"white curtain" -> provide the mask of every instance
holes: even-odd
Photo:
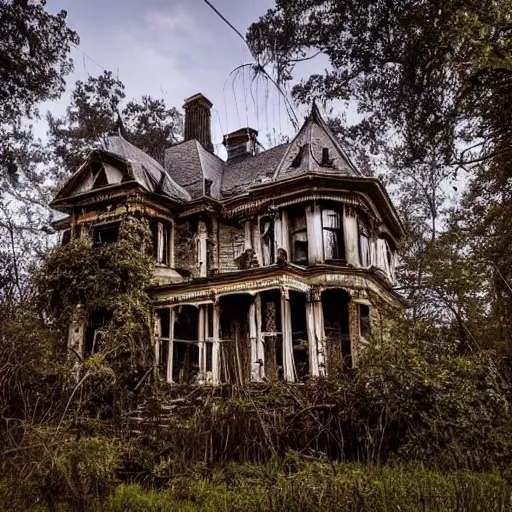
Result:
[[[358,242],[358,231],[357,218],[354,209],[345,205],[344,209],[343,222],[345,241],[345,256],[347,263],[356,266],[360,265],[359,259]]]

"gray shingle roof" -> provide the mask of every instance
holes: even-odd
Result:
[[[173,180],[165,170],[158,162],[143,151],[132,144],[120,136],[109,136],[102,148],[107,152],[113,154],[131,163],[135,180],[150,192],[160,193],[179,200],[187,201],[191,199],[190,195],[186,190]]]
[[[310,172],[347,176],[361,176],[339,144],[320,114],[318,107],[314,104],[311,112],[301,129],[291,143],[283,144],[253,156],[249,155],[232,158],[225,162],[208,152],[195,139],[177,145],[167,150],[165,167],[176,182],[189,192],[192,198],[202,197],[204,178],[212,180],[211,196],[216,199],[228,198],[245,192],[251,187],[267,182],[274,182]],[[328,164],[323,161],[324,149],[329,159]]]
[[[225,163],[218,157],[205,150],[201,144],[196,140],[190,140],[176,145],[166,150],[165,157],[165,167],[174,180],[187,190],[192,198],[196,198],[203,195],[203,184],[205,179],[212,180],[211,194],[215,199],[220,199],[220,186]]]
[[[223,175],[221,192],[223,197],[229,197],[243,192],[251,186],[258,185],[266,181],[271,181],[274,174],[289,145],[290,144],[282,144],[258,154],[254,156],[241,157],[227,162]]]

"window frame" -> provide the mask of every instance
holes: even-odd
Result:
[[[323,258],[325,262],[346,262],[344,234],[345,235],[343,227],[343,208],[337,208],[330,205],[328,206],[322,206],[321,211],[322,240],[323,250]],[[337,240],[336,247],[338,257],[328,257],[326,247],[326,232],[333,234]],[[337,215],[339,227],[334,228],[330,226],[325,226],[324,216],[328,211],[333,212]]]

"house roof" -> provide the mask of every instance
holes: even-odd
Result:
[[[220,199],[221,195],[220,191],[223,172],[226,163],[218,157],[209,152],[196,140],[190,140],[178,144],[166,150],[165,155],[165,166],[168,172],[178,184],[182,186],[190,195],[193,199],[204,195],[204,179],[211,180],[212,184],[211,191],[211,196],[216,199]]]
[[[187,201],[191,199],[190,195],[186,190],[173,180],[163,167],[157,161],[142,150],[130,143],[120,135],[108,137],[104,145],[104,150],[110,153],[120,157],[131,164],[134,179],[149,192],[155,192],[162,193],[176,199]]]
[[[57,205],[75,196],[108,186],[120,185],[121,183],[134,182],[149,192],[162,194],[179,201],[188,201],[192,198],[187,191],[172,179],[165,169],[154,159],[119,135],[109,137],[102,147],[91,151],[83,164],[66,182],[52,202],[52,205]],[[91,167],[91,163],[96,161],[101,163],[103,167],[97,174]]]
[[[204,193],[204,179],[212,180],[211,196],[219,201],[247,191],[251,187],[270,182],[275,182],[295,176],[311,172],[342,176],[362,176],[361,172],[357,169],[343,150],[322,117],[315,102],[311,112],[300,131],[292,141],[254,155],[237,156],[225,162],[207,151],[194,139],[172,147],[166,151],[165,167],[175,181],[188,191],[193,199],[199,197]]]

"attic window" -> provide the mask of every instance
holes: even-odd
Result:
[[[302,160],[305,146],[301,146],[299,149],[299,151],[296,156],[292,162],[291,167],[297,168],[300,167]]]
[[[322,151],[322,158],[321,165],[327,167],[332,167],[332,159],[330,158],[329,149],[330,148],[323,148]]]
[[[94,176],[96,176],[103,168],[102,162],[94,161],[90,163],[90,168]]]
[[[204,195],[207,196],[211,196],[211,188],[213,181],[214,180],[209,179],[205,179],[204,182]]]

